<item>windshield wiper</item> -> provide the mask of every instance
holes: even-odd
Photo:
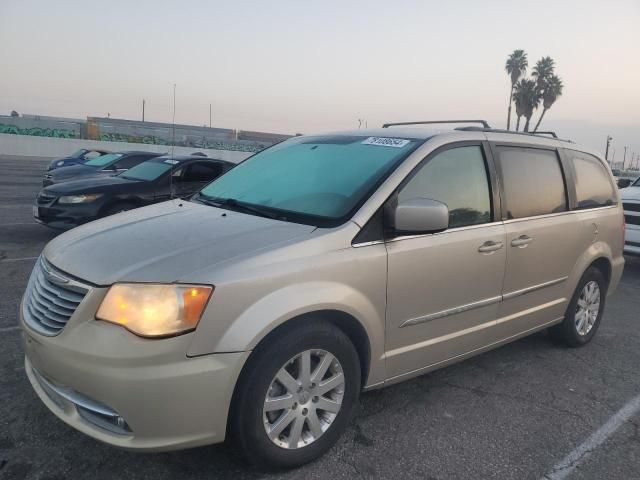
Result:
[[[231,209],[254,214],[263,217],[273,219],[282,219],[283,217],[270,211],[270,210],[261,207],[239,202],[235,199],[231,198],[218,198],[206,196],[200,193],[193,199],[206,204],[217,207],[226,206],[231,207]]]

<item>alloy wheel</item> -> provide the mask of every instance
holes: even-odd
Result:
[[[342,366],[336,357],[327,351],[314,349],[305,351],[295,356],[282,366],[273,379],[268,389],[263,406],[263,418],[265,430],[270,440],[277,446],[287,449],[296,449],[304,447],[312,443],[322,436],[332,424],[341,409],[345,384]]]

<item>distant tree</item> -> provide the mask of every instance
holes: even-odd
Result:
[[[510,129],[510,121],[513,97],[515,85],[522,75],[524,75],[528,66],[527,54],[523,50],[519,49],[513,51],[506,61],[505,68],[506,71],[510,77],[511,83],[509,98],[507,125],[507,130]]]
[[[555,62],[551,57],[547,56],[542,58],[536,62],[536,64],[532,70],[532,76],[536,81],[536,87],[539,91],[540,95],[542,93],[548,80],[553,76],[555,68]]]
[[[540,100],[540,95],[536,87],[536,81],[531,79],[523,78],[515,86],[513,96],[513,100],[516,105],[517,122],[516,131],[519,131],[520,118],[523,116],[527,119],[524,126],[525,133],[529,131],[530,120],[534,111],[538,107]]]
[[[17,111],[13,110],[12,110],[10,114],[11,117],[19,117],[19,113]]]
[[[553,75],[547,79],[542,96],[543,110],[534,129],[534,133],[537,131],[545,114],[562,94],[563,88],[562,80],[556,75]]]

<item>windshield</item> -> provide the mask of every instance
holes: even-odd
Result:
[[[640,177],[639,177],[633,182],[632,186],[640,186]]]
[[[290,220],[321,226],[332,226],[341,224],[349,218],[399,163],[418,146],[419,140],[410,139],[352,136],[323,136],[319,137],[300,137],[289,140],[256,154],[204,188],[200,193],[205,197],[217,199],[232,199],[246,204],[268,208]]]
[[[107,165],[115,161],[124,155],[120,154],[107,154],[92,159],[84,163],[84,165],[95,167],[102,167]]]
[[[173,160],[165,160],[167,159],[159,161],[155,160],[146,161],[131,168],[119,176],[128,179],[150,181],[155,180],[163,174],[171,169],[174,163],[178,163]]]

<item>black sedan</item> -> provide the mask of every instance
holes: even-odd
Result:
[[[86,179],[90,177],[94,177],[115,176],[147,160],[163,155],[164,154],[139,151],[126,151],[124,152],[106,154],[87,161],[83,164],[64,167],[49,171],[44,175],[43,186],[47,186],[63,182],[80,179]]]
[[[47,169],[48,171],[63,167],[82,164],[89,160],[102,156],[111,152],[101,149],[81,149],[65,157],[55,159],[51,161]]]
[[[35,221],[56,229],[69,229],[96,219],[143,206],[168,200],[172,198],[184,198],[198,191],[205,185],[232,168],[235,164],[220,160],[205,158],[201,156],[160,156],[142,163],[117,176],[73,181],[58,184],[43,188],[37,196],[33,209]]]

